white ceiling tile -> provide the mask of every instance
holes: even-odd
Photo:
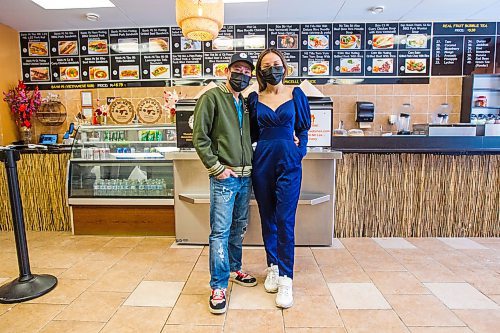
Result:
[[[335,18],[335,22],[377,22],[398,21],[406,13],[422,1],[423,0],[384,0],[380,1],[364,0],[348,0],[344,5]],[[384,6],[385,8],[383,13],[377,14],[373,14],[369,9],[376,6]]]
[[[308,0],[300,1],[278,0],[269,0],[269,23],[296,23],[319,22],[332,22],[334,18],[346,0]]]
[[[494,4],[484,9],[480,10],[476,12],[471,12],[472,15],[471,15],[466,18],[473,20],[481,20],[496,21],[500,19],[500,1],[498,1]]]
[[[258,3],[235,3],[225,4],[225,24],[237,24],[268,23],[268,2],[260,2]]]
[[[419,20],[426,19],[436,21],[462,21],[467,19],[471,13],[475,13],[486,8],[491,6],[493,4],[498,2],[498,0],[477,0],[473,1],[469,0],[424,0],[412,10],[404,15],[403,20]]]

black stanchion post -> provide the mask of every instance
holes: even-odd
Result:
[[[22,205],[19,187],[17,168],[17,162],[20,158],[19,151],[8,149],[0,150],[0,159],[5,165],[8,183],[9,194],[12,214],[14,231],[18,261],[20,277],[0,287],[0,303],[14,303],[26,301],[39,297],[54,289],[57,284],[57,278],[51,275],[36,275],[31,273],[29,259]]]

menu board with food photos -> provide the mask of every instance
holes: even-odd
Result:
[[[383,23],[262,24],[228,25],[224,26],[215,40],[206,42],[194,41],[184,37],[179,27],[155,27],[39,32],[20,32],[20,43],[23,78],[25,82],[48,86],[52,83],[58,83],[58,87],[67,83],[85,82],[94,83],[103,88],[105,82],[120,83],[120,87],[144,85],[170,84],[171,80],[202,80],[225,79],[224,72],[234,52],[246,52],[255,64],[260,53],[264,48],[275,48],[283,52],[288,63],[287,73],[294,83],[301,78],[311,79],[319,83],[342,77],[396,78],[415,78],[433,75],[468,75],[472,73],[489,73],[500,72],[500,23],[486,22],[448,22],[439,23],[421,22]]]

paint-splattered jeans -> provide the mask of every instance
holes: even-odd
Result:
[[[248,222],[249,203],[251,192],[251,177],[232,177],[222,180],[210,176],[210,219],[211,233],[209,237],[210,252],[209,259],[211,278],[210,284],[212,289],[223,288],[227,288],[229,276],[231,271],[236,271],[241,269],[242,252],[242,243]]]

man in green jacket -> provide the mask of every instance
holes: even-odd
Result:
[[[211,89],[201,96],[196,105],[194,113],[194,121],[193,140],[194,146],[210,177],[210,220],[211,232],[209,238],[210,251],[209,258],[212,291],[209,302],[210,312],[217,314],[223,313],[227,310],[226,291],[229,280],[244,286],[253,286],[257,284],[256,279],[241,270],[242,250],[242,243],[248,222],[248,214],[251,189],[251,170],[253,149],[251,144],[249,116],[241,93],[249,84],[254,66],[248,55],[244,53],[238,53],[233,55],[226,71],[227,82]]]

